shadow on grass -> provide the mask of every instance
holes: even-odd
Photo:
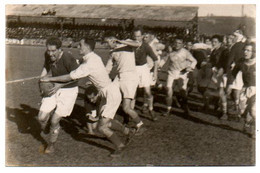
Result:
[[[25,134],[31,134],[35,139],[39,141],[44,145],[46,145],[47,144],[45,140],[40,136],[40,125],[37,120],[38,110],[27,105],[23,104],[20,105],[21,108],[12,108],[6,107],[6,116],[8,120],[16,123],[19,132]]]
[[[113,149],[105,145],[99,143],[93,140],[95,139],[100,139],[104,141],[107,141],[107,139],[103,137],[95,136],[87,134],[87,131],[84,129],[86,129],[88,120],[87,119],[85,115],[85,109],[82,107],[76,104],[74,107],[73,111],[70,116],[61,120],[60,124],[64,131],[77,141],[84,142],[90,145],[105,149],[111,152]],[[94,139],[92,140],[89,139]],[[83,130],[83,134],[82,132]]]
[[[205,125],[209,125],[215,127],[216,127],[227,130],[238,132],[248,136],[249,134],[248,133],[238,129],[232,127],[228,125],[222,124],[217,124],[209,122],[193,116],[192,115],[190,116],[183,114],[185,113],[180,112],[172,111],[173,114],[186,120],[201,124]]]

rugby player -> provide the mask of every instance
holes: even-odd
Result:
[[[210,56],[210,60],[209,60],[212,67],[212,73],[213,71],[212,80],[216,85],[217,87],[218,92],[219,90],[219,94],[221,105],[221,114],[222,114],[220,118],[224,120],[226,120],[228,119],[227,110],[227,101],[226,94],[224,90],[225,86],[226,88],[226,83],[227,79],[224,75],[224,69],[226,61],[225,56],[223,57],[221,59],[221,56],[223,56],[223,52],[225,51],[225,48],[222,43],[223,41],[223,37],[219,35],[214,35],[212,38],[212,42],[213,50]],[[218,101],[214,104],[218,105]]]
[[[131,102],[135,97],[136,92],[138,85],[138,80],[136,68],[135,63],[135,56],[132,47],[116,42],[116,37],[111,33],[106,33],[104,40],[107,43],[111,50],[110,53],[110,57],[107,63],[106,68],[108,72],[109,73],[110,73],[113,67],[113,65],[117,65],[116,66],[117,75],[114,81],[119,83],[119,86],[123,96],[123,111],[132,118],[136,125],[137,132],[141,134],[141,128],[143,124],[142,120],[140,118],[137,113],[131,106]]]
[[[239,61],[241,62],[236,63],[236,64],[228,81],[228,84],[232,84],[236,77],[236,76],[240,70],[242,72],[242,76],[243,82],[244,83],[242,91],[240,95],[239,108],[239,112],[240,116],[245,113],[246,115],[245,125],[245,129],[251,127],[252,123],[256,116],[256,99],[255,101],[256,93],[256,69],[255,48],[255,44],[253,43],[246,43],[244,49],[244,58]]]
[[[162,49],[163,50],[165,49],[165,45],[159,42],[159,41],[156,37],[154,33],[155,32],[150,31],[146,31],[144,34],[144,39],[143,37],[144,42],[149,44],[154,52],[158,59],[158,65],[160,62],[161,57],[162,53]],[[154,66],[154,62],[152,58],[149,56],[147,56],[147,63],[149,68],[151,72],[150,74],[151,76],[151,86],[153,86],[157,83],[155,82],[157,81],[153,80],[153,73],[152,71]],[[144,111],[148,110],[148,105],[146,102],[144,106]]]
[[[235,37],[235,43],[231,48],[229,55],[227,64],[228,66],[227,70],[228,78],[231,74],[231,72],[232,70],[238,62],[242,59],[244,54],[243,49],[245,45],[246,39],[245,35],[244,34],[245,31],[241,28],[238,29],[233,32],[233,33]],[[239,101],[240,93],[243,87],[242,72],[238,72],[236,77],[232,84],[228,85],[227,88],[227,95],[233,94],[232,97],[235,103],[235,111],[239,112]],[[240,118],[240,116],[237,117]]]
[[[172,108],[172,100],[174,84],[174,81],[177,80],[177,84],[180,91],[180,94],[182,98],[182,107],[184,108],[185,114],[189,115],[190,111],[188,107],[187,93],[188,73],[192,71],[195,67],[197,63],[196,59],[192,56],[190,52],[183,47],[184,45],[183,41],[184,41],[182,37],[176,37],[174,43],[175,51],[169,54],[169,61],[168,74],[166,87],[167,93],[166,104],[167,102],[167,111],[162,115],[165,116],[169,116]],[[167,61],[166,59],[165,62]]]
[[[147,43],[143,42],[143,31],[141,27],[137,27],[133,29],[134,41],[128,40],[118,40],[118,42],[127,45],[131,46],[135,48],[135,59],[137,72],[139,79],[139,88],[144,88],[145,93],[143,94],[147,95],[144,97],[147,98],[147,102],[145,99],[143,104],[148,103],[148,105],[149,113],[153,121],[156,121],[158,119],[153,110],[153,96],[151,90],[151,83],[150,70],[147,63],[147,57],[148,55],[153,59],[154,63],[153,80],[157,81],[158,67],[158,59],[151,47]],[[133,100],[132,108],[134,108],[134,104],[135,102]]]
[[[55,88],[56,93],[49,97],[43,97],[38,117],[39,122],[41,125],[42,132],[46,131],[46,126],[48,121],[50,117],[50,113],[55,109],[51,119],[50,135],[50,139],[46,148],[45,153],[50,153],[54,152],[54,145],[57,140],[60,129],[60,125],[59,123],[62,117],[66,117],[70,115],[73,109],[78,93],[78,85],[77,81],[65,86],[60,85]],[[47,76],[53,76],[53,77],[65,75],[78,68],[78,64],[75,58],[71,54],[64,52],[61,48],[62,42],[57,38],[54,37],[47,39],[46,44],[47,49],[45,55],[45,59],[44,66],[41,75],[42,79]]]
[[[113,83],[112,82],[101,59],[98,55],[93,52],[95,47],[95,41],[92,39],[85,38],[80,41],[80,53],[84,55],[83,58],[83,63],[75,70],[66,75],[61,76],[57,77],[47,77],[41,80],[46,81],[68,81],[75,80],[80,78],[87,77],[93,84],[97,88],[98,92],[94,99],[100,98],[99,110],[99,114],[100,118],[98,124],[98,131],[108,138],[115,146],[114,152],[110,154],[111,157],[115,157],[120,156],[121,152],[125,147],[125,145],[114,131],[115,130],[119,131],[129,137],[129,135],[135,133],[128,128],[124,126],[118,121],[114,120],[115,115],[122,100],[120,90],[117,84]]]

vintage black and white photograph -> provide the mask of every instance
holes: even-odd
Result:
[[[5,165],[9,167],[54,167],[67,166],[71,167],[150,166],[256,166],[256,14],[256,4],[135,4],[5,4],[5,79]]]

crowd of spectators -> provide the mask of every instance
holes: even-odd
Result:
[[[34,22],[30,23],[20,22],[8,22],[6,29],[6,38],[11,39],[16,39],[20,40],[25,39],[45,39],[52,36],[56,36],[64,40],[70,39],[74,42],[76,42],[80,39],[87,36],[95,38],[98,41],[102,41],[103,36],[106,31],[110,30],[115,31],[117,38],[122,39],[126,39],[131,38],[131,27],[124,30],[119,26],[105,26],[89,25],[63,24],[61,27],[61,24],[57,23],[52,24],[48,23],[44,23]],[[178,35],[186,37],[190,37],[194,34],[191,31],[189,34],[185,28],[162,28],[160,27],[148,28],[147,27],[144,29],[153,30],[156,35],[158,39],[165,43],[170,42]]]

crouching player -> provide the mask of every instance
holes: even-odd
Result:
[[[98,100],[95,99],[96,94],[97,96],[98,91],[94,85],[90,84],[88,84],[86,89],[85,92],[85,99],[84,103],[85,105],[85,109],[86,113],[85,114],[88,119],[87,123],[88,133],[88,134],[92,135],[96,135],[97,133],[97,127],[99,118],[97,110]]]
[[[255,48],[255,44],[253,43],[249,43],[245,45],[244,50],[244,59],[241,59],[241,62],[236,64],[236,65],[233,70],[231,76],[228,80],[228,84],[232,84],[238,72],[241,71],[242,73],[242,77],[244,85],[242,91],[240,95],[239,104],[239,111],[240,117],[243,113],[246,116],[245,125],[244,124],[245,129],[249,128],[254,120],[256,115],[256,97],[256,82],[255,84],[256,76],[256,69]]]

